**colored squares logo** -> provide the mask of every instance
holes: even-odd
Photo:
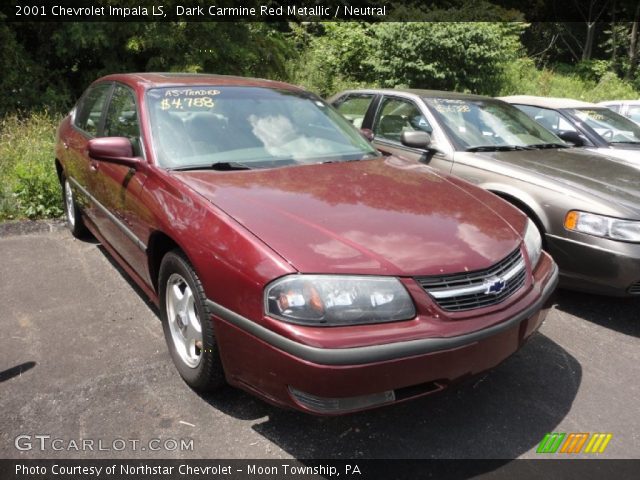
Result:
[[[611,433],[549,433],[542,439],[535,453],[544,454],[553,454],[557,453],[572,454],[584,453],[593,454],[597,454],[604,453],[612,437]]]

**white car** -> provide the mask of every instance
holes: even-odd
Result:
[[[565,141],[574,145],[618,160],[640,168],[640,126],[623,116],[601,105],[565,98],[554,98],[530,96],[508,96],[499,98],[513,105]]]
[[[640,99],[638,100],[614,100],[599,102],[598,105],[604,106],[628,118],[636,123],[640,125]]]

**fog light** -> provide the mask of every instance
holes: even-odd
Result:
[[[392,402],[395,400],[395,395],[393,390],[366,395],[353,397],[332,398],[320,397],[300,391],[290,386],[289,390],[294,399],[307,408],[316,412],[323,413],[337,413],[357,410]]]

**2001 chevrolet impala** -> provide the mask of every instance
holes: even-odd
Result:
[[[211,391],[225,380],[278,405],[320,414],[337,414],[387,404],[433,392],[498,364],[518,349],[545,319],[549,297],[557,283],[557,266],[542,250],[539,231],[523,214],[495,196],[454,177],[438,173],[417,162],[381,156],[358,131],[318,97],[291,85],[263,80],[208,75],[130,74],[106,76],[93,83],[58,128],[56,165],[63,190],[68,226],[77,237],[88,228],[141,288],[158,305],[169,350],[179,373],[192,388]]]

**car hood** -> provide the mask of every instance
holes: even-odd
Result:
[[[483,202],[495,204],[493,198],[487,199],[488,193],[470,185],[461,188],[424,165],[391,157],[382,159],[230,172],[208,171],[174,172],[176,177],[225,212],[277,252],[296,269],[301,272],[403,275],[427,275],[483,269],[498,262],[518,247],[522,238],[507,221]],[[524,219],[520,215],[513,217],[511,208],[502,212],[509,219],[517,218],[522,222],[515,227],[523,231]]]
[[[579,193],[597,197],[606,202],[625,207],[636,213],[640,214],[640,173],[637,168],[619,160],[611,159],[605,156],[574,148],[564,149],[536,150],[499,152],[466,153],[464,155],[482,156],[486,158],[526,170],[527,172],[542,176],[555,181],[567,192],[567,186]],[[469,157],[468,164],[473,165],[473,158]]]
[[[618,147],[613,148],[589,148],[588,150],[595,153],[619,160],[637,168],[640,168],[640,148],[634,147],[630,148]]]

